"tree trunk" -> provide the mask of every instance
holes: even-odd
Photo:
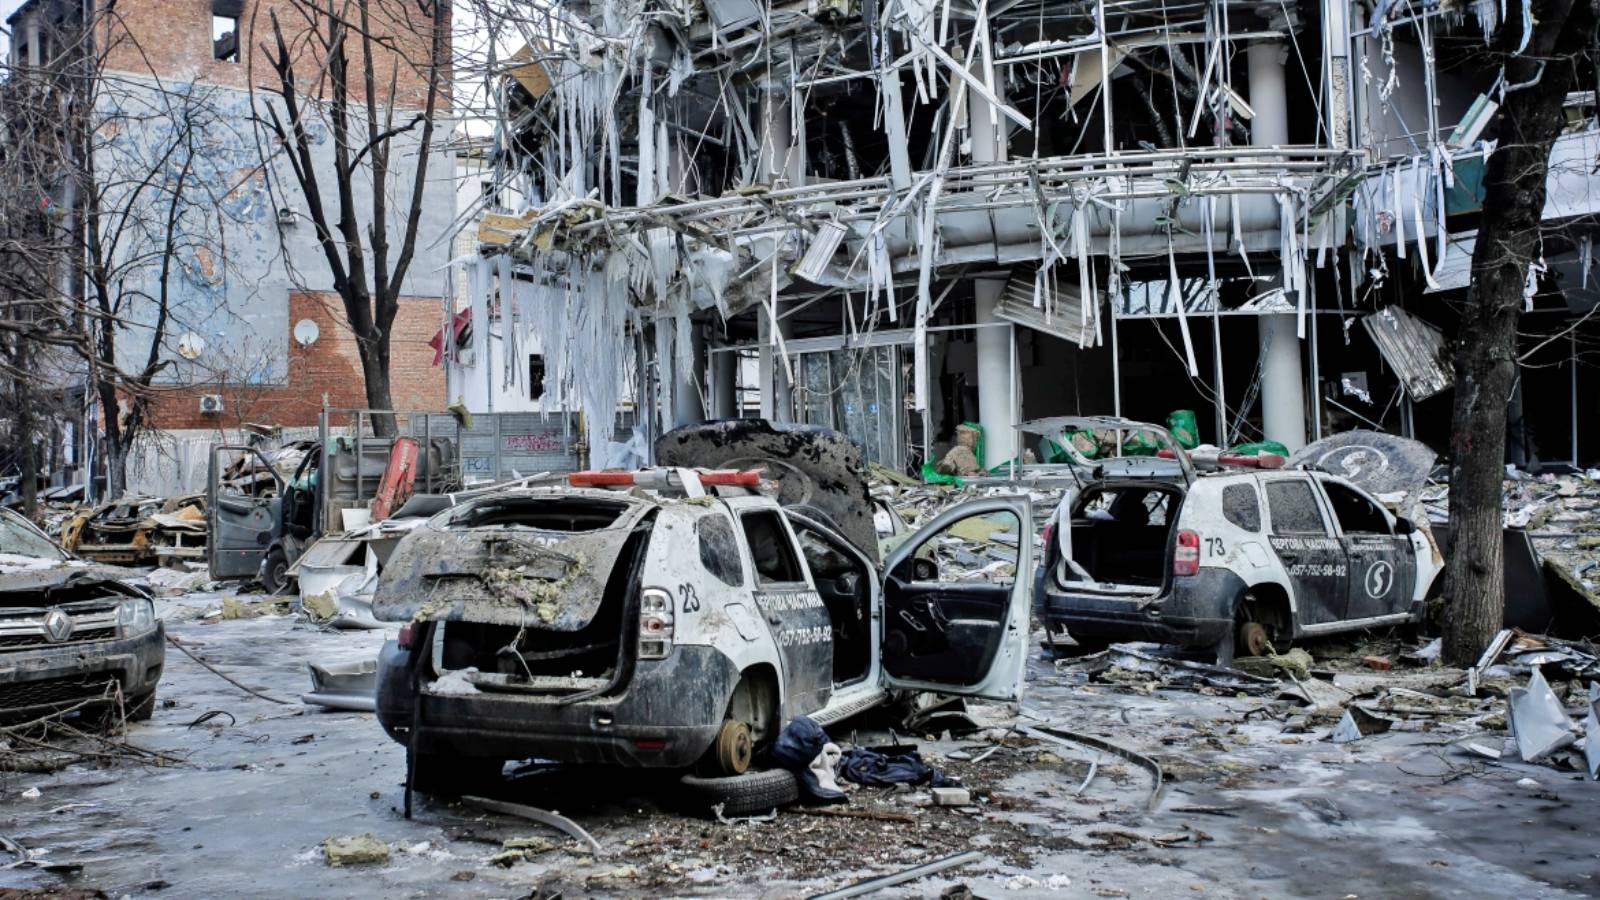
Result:
[[[386,334],[369,339],[358,339],[368,408],[372,410],[393,411],[389,366],[389,340]],[[394,437],[398,432],[394,415],[376,415],[371,418],[375,434],[385,437]]]
[[[1524,302],[1529,262],[1540,255],[1540,232],[1550,151],[1564,124],[1563,103],[1572,81],[1572,63],[1561,55],[1579,51],[1593,21],[1587,0],[1549,0],[1534,3],[1535,32],[1524,55],[1506,58],[1505,80],[1510,86],[1538,79],[1534,84],[1507,94],[1498,114],[1499,144],[1485,171],[1483,210],[1472,263],[1472,279],[1460,320],[1454,356],[1455,387],[1450,452],[1450,513],[1452,538],[1444,591],[1446,602],[1443,655],[1448,664],[1471,665],[1504,623],[1502,512],[1507,409],[1517,375],[1517,325]],[[1508,24],[1501,31],[1520,32],[1520,25]]]

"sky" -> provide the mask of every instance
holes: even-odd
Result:
[[[5,29],[4,20],[9,17],[25,0],[0,0],[0,60],[4,59],[9,50],[9,34]]]
[[[21,4],[22,0],[0,0],[0,57],[4,57],[9,49],[9,35],[4,29],[3,21]]]

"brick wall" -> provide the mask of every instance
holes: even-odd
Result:
[[[323,35],[309,35],[305,9],[325,8],[313,0],[274,0],[270,2],[243,1],[239,23],[239,62],[215,60],[212,39],[212,0],[121,0],[116,5],[103,41],[106,70],[228,86],[271,91],[277,80],[264,47],[275,46],[270,12],[276,9],[295,67],[300,94],[327,96],[326,84],[314,81],[325,72],[319,41],[326,39],[327,20],[320,17],[309,20],[321,26]],[[410,0],[369,0],[370,31],[394,45],[392,50],[377,46],[373,55],[375,85],[380,105],[389,99],[389,75],[395,71],[395,106],[416,109],[424,106],[431,20]],[[360,37],[353,31],[347,42],[351,95],[356,101],[365,98]],[[449,71],[447,67],[436,104],[442,111],[450,106]],[[444,60],[450,60],[448,0],[438,0],[446,4]],[[337,6],[347,11],[354,24],[359,13],[355,4]]]
[[[334,408],[363,408],[368,406],[355,337],[346,324],[338,296],[331,293],[291,293],[289,299],[290,327],[306,318],[316,323],[321,334],[308,348],[290,340],[286,384],[260,385],[211,382],[156,388],[149,420],[156,429],[236,428],[247,422],[291,427],[316,425],[319,411],[325,403]],[[441,410],[446,405],[444,368],[432,365],[434,352],[427,344],[441,325],[441,301],[435,298],[402,298],[391,343],[391,390],[395,409],[404,411]],[[216,394],[223,396],[224,410],[219,416],[199,413],[201,395]]]

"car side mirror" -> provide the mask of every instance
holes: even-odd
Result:
[[[1402,536],[1411,534],[1416,530],[1413,524],[1408,518],[1402,517],[1397,517],[1395,525],[1395,533]]]

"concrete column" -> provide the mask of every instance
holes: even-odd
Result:
[[[739,357],[738,353],[730,351],[709,353],[712,371],[713,408],[712,414],[715,419],[729,419],[738,417],[741,413],[738,407],[737,374]]]
[[[985,457],[982,462],[987,469],[1005,462],[1018,455],[1015,428],[1019,413],[1013,401],[1013,390],[1017,383],[1013,349],[1013,326],[1007,324],[976,328],[976,349],[980,423],[984,429]],[[1004,321],[994,314],[1005,284],[1002,278],[974,280],[976,323],[981,326]]]
[[[692,357],[685,373],[683,366],[679,366],[674,356],[674,383],[672,397],[674,423],[678,426],[703,422],[706,418],[702,395],[702,382],[707,371],[706,346],[703,330],[688,320],[674,320],[674,327],[688,327],[691,332]],[[674,341],[674,355],[682,344]]]
[[[1265,345],[1261,395],[1263,427],[1266,438],[1280,442],[1293,452],[1306,445],[1305,404],[1300,346],[1297,337],[1297,318],[1295,314],[1271,314],[1258,317],[1259,334]]]
[[[1008,157],[1006,117],[978,91],[967,88],[967,103],[972,163],[1004,162]],[[978,81],[983,81],[986,73],[981,49],[968,64],[967,68]],[[1004,102],[1004,81],[996,77],[994,88],[998,97]]]
[[[762,95],[762,106],[758,137],[761,143],[758,169],[756,175],[758,181],[776,185],[781,179],[789,186],[801,186],[801,161],[794,145],[790,103],[786,94],[767,92]]]
[[[1265,40],[1251,44],[1247,50],[1249,103],[1255,114],[1250,121],[1251,146],[1280,146],[1288,144],[1287,107],[1285,73],[1288,48],[1279,40]]]
[[[1306,444],[1304,383],[1300,343],[1297,336],[1297,317],[1293,314],[1272,314],[1259,317],[1258,324],[1266,358],[1263,369],[1261,396],[1263,427],[1266,438],[1282,442],[1292,453]],[[1252,43],[1247,50],[1249,103],[1256,114],[1250,123],[1252,146],[1282,146],[1288,143],[1285,73],[1287,50],[1280,40]]]
[[[762,417],[775,422],[795,422],[792,386],[787,375],[787,368],[772,341],[770,319],[765,310],[757,309],[760,347],[759,354],[761,409]],[[779,324],[779,334],[788,338],[790,331],[788,324],[780,319]]]

